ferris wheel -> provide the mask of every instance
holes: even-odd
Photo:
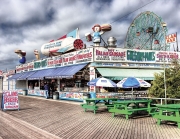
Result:
[[[138,15],[133,21],[128,29],[127,36],[126,34],[125,44],[124,48],[129,49],[135,49],[154,50],[161,50],[165,51],[169,50],[169,47],[166,43],[165,37],[166,37],[168,29],[167,28],[166,23],[163,22],[161,17],[159,17],[155,14],[153,12],[147,11]]]

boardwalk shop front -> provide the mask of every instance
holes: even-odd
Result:
[[[59,99],[65,99],[70,100],[83,101],[83,94],[88,93],[96,93],[96,97],[112,97],[121,94],[124,90],[117,88],[106,88],[90,86],[91,87],[87,86],[87,82],[95,78],[102,76],[110,79],[116,82],[116,83],[126,77],[132,76],[136,77],[141,78],[149,82],[154,79],[154,74],[163,72],[163,68],[169,67],[170,61],[174,58],[179,59],[179,52],[175,52],[146,50],[134,50],[118,48],[113,48],[96,47],[92,48],[88,48],[58,56],[53,56],[55,57],[40,60],[16,66],[16,74],[8,76],[9,90],[18,90],[19,93],[21,93],[25,90],[27,90],[27,95],[45,96],[45,90],[43,90],[43,86],[44,82],[51,82],[53,81],[56,85],[57,91],[59,95]]]

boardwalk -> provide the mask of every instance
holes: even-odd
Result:
[[[20,96],[20,111],[15,110],[11,111],[0,112],[0,139],[36,139],[56,139],[60,138],[65,139],[180,139],[180,129],[177,128],[177,125],[171,125],[163,124],[159,126],[156,123],[156,119],[147,116],[145,117],[140,117],[127,120],[121,116],[117,116],[114,118],[111,117],[111,113],[104,111],[98,112],[95,116],[92,111],[84,112],[80,105],[80,103],[76,103],[64,101],[45,99],[40,97],[24,96]]]

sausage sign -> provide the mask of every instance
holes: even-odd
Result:
[[[19,111],[19,105],[18,92],[17,91],[13,91],[7,90],[8,91],[3,91],[2,98],[2,102],[1,106],[2,110],[7,110],[18,109]]]

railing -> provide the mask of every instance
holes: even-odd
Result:
[[[168,104],[168,102],[172,103],[173,101],[173,103],[177,102],[175,103],[180,103],[180,99],[174,98],[162,98],[148,97],[148,93],[145,91],[141,91],[143,92],[136,92],[132,94],[131,92],[121,93],[113,92],[115,93],[99,93],[95,94],[98,95],[96,96],[100,98],[102,97],[106,98],[107,97],[112,97],[122,99],[142,99],[142,98],[147,99],[158,100],[156,101],[157,103],[163,105],[161,104],[166,104],[166,101]],[[170,102],[171,100],[172,102]]]

